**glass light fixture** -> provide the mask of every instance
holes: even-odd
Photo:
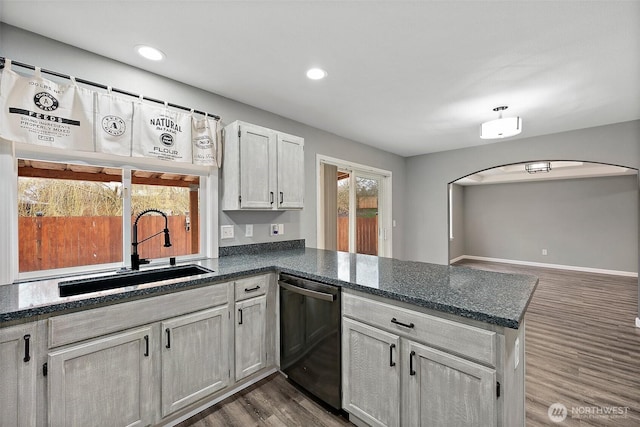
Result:
[[[141,56],[147,59],[155,61],[159,61],[165,58],[165,55],[159,50],[150,46],[142,45],[138,45],[135,49]]]
[[[501,113],[509,107],[507,106],[500,106],[493,109],[493,111],[499,112],[499,117],[498,119],[483,123],[481,126],[481,131],[480,135],[481,139],[494,139],[511,137],[521,133],[522,129],[522,121],[520,117],[513,117],[503,118]]]
[[[318,80],[322,79],[326,77],[328,73],[324,70],[319,68],[313,68],[308,70],[306,74],[308,78],[314,80]]]
[[[546,173],[550,171],[551,169],[551,163],[549,162],[539,162],[535,163],[531,163],[525,164],[525,169],[528,173],[532,174],[539,173]]]

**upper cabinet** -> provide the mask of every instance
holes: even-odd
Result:
[[[222,171],[222,210],[275,210],[302,209],[304,204],[304,139],[302,138],[244,122],[236,121],[224,128],[224,157]]]

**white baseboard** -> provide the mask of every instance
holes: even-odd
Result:
[[[459,261],[464,259],[468,257],[464,255],[462,255],[460,256],[450,260],[450,264],[452,264]]]
[[[613,270],[602,269],[585,267],[565,265],[554,264],[534,262],[515,260],[495,258],[485,257],[467,255],[463,255],[450,261],[452,263],[465,259],[495,262],[501,263],[522,265],[546,268],[558,269],[593,273],[631,277],[638,277],[638,272],[632,272]]]

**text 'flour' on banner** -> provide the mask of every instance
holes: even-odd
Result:
[[[167,107],[157,107],[138,102],[134,102],[135,125],[132,148],[132,155],[140,157],[152,157],[167,160],[192,163],[191,122],[191,114],[171,110]]]

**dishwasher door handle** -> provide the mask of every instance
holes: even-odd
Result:
[[[281,287],[292,292],[296,293],[313,298],[322,300],[332,302],[336,300],[336,295],[332,294],[299,287],[283,281],[279,280],[278,283]]]

